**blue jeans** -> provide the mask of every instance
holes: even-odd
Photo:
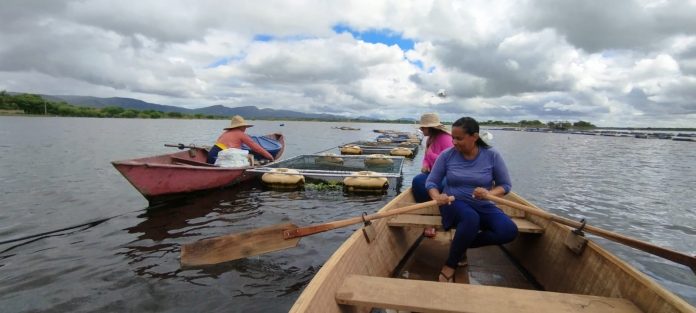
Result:
[[[432,200],[429,195],[428,190],[424,187],[429,173],[420,173],[413,178],[411,188],[412,186],[412,191],[416,202],[420,203]],[[438,189],[441,193],[446,183],[446,179],[443,180]]]
[[[490,245],[498,245],[510,242],[516,238],[518,231],[516,224],[498,208],[494,204],[490,203],[476,208],[469,204],[461,200],[455,200],[452,204],[439,207],[445,229],[455,228],[456,232],[450,247],[449,255],[445,265],[455,269],[468,248],[473,248]]]

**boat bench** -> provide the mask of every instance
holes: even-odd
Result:
[[[616,313],[643,312],[627,299],[550,292],[533,290],[477,285],[444,283],[428,281],[354,275],[349,275],[336,292],[335,299],[338,304],[362,307],[402,310],[417,312],[453,312],[486,313],[496,312],[503,313],[571,312]]]
[[[171,157],[173,164],[179,164],[196,166],[211,167],[219,167],[219,166],[212,164],[207,163],[194,160],[177,157]],[[251,166],[252,166],[256,163],[252,155],[248,155],[247,157]]]
[[[388,226],[399,227],[435,227],[440,230],[442,230],[441,216],[437,215],[402,214],[401,214],[391,218],[387,222]],[[512,221],[516,224],[519,232],[522,233],[534,233],[539,234],[544,232],[545,229],[523,218],[511,217]]]
[[[197,166],[210,167],[218,167],[214,165],[207,163],[194,160],[177,157],[171,157],[173,163],[176,164],[180,164]]]

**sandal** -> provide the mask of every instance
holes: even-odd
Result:
[[[437,232],[436,228],[432,227],[427,227],[429,228],[425,228],[423,232],[423,236],[429,238],[433,238],[436,236]]]
[[[454,272],[449,276],[445,275],[444,272],[441,271],[439,274],[438,281],[440,282],[455,283],[455,277],[456,271]],[[440,281],[440,277],[446,278],[445,279],[445,281]]]

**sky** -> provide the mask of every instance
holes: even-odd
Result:
[[[310,113],[328,113],[348,117],[417,118],[424,112],[437,112],[445,122],[469,115],[480,121],[497,120],[516,122],[521,120],[560,121],[587,121],[603,127],[696,127],[696,0],[670,1],[638,0],[578,0],[384,1],[267,1],[163,0],[159,1],[55,0],[4,0],[0,12],[0,90],[45,94],[135,98],[154,103],[192,108],[220,105],[231,107],[253,105],[260,108],[287,109]]]

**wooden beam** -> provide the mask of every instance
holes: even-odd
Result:
[[[171,157],[172,161],[176,163],[181,163],[187,165],[197,166],[210,167],[217,167],[216,165],[210,164],[204,162],[200,162],[195,160],[188,159],[177,157]]]
[[[411,214],[401,214],[388,220],[388,225],[395,227],[435,227],[442,230],[441,216],[434,216]],[[528,220],[521,218],[512,218],[512,221],[517,225],[519,233],[543,233],[544,229]]]
[[[631,302],[625,299],[550,292],[489,286],[443,283],[436,282],[357,275],[349,275],[336,292],[336,300],[339,304],[370,308],[394,309],[421,312],[453,312],[486,313],[492,312],[507,313],[529,313],[546,312],[569,313],[585,312],[602,313],[634,313],[643,312]]]

